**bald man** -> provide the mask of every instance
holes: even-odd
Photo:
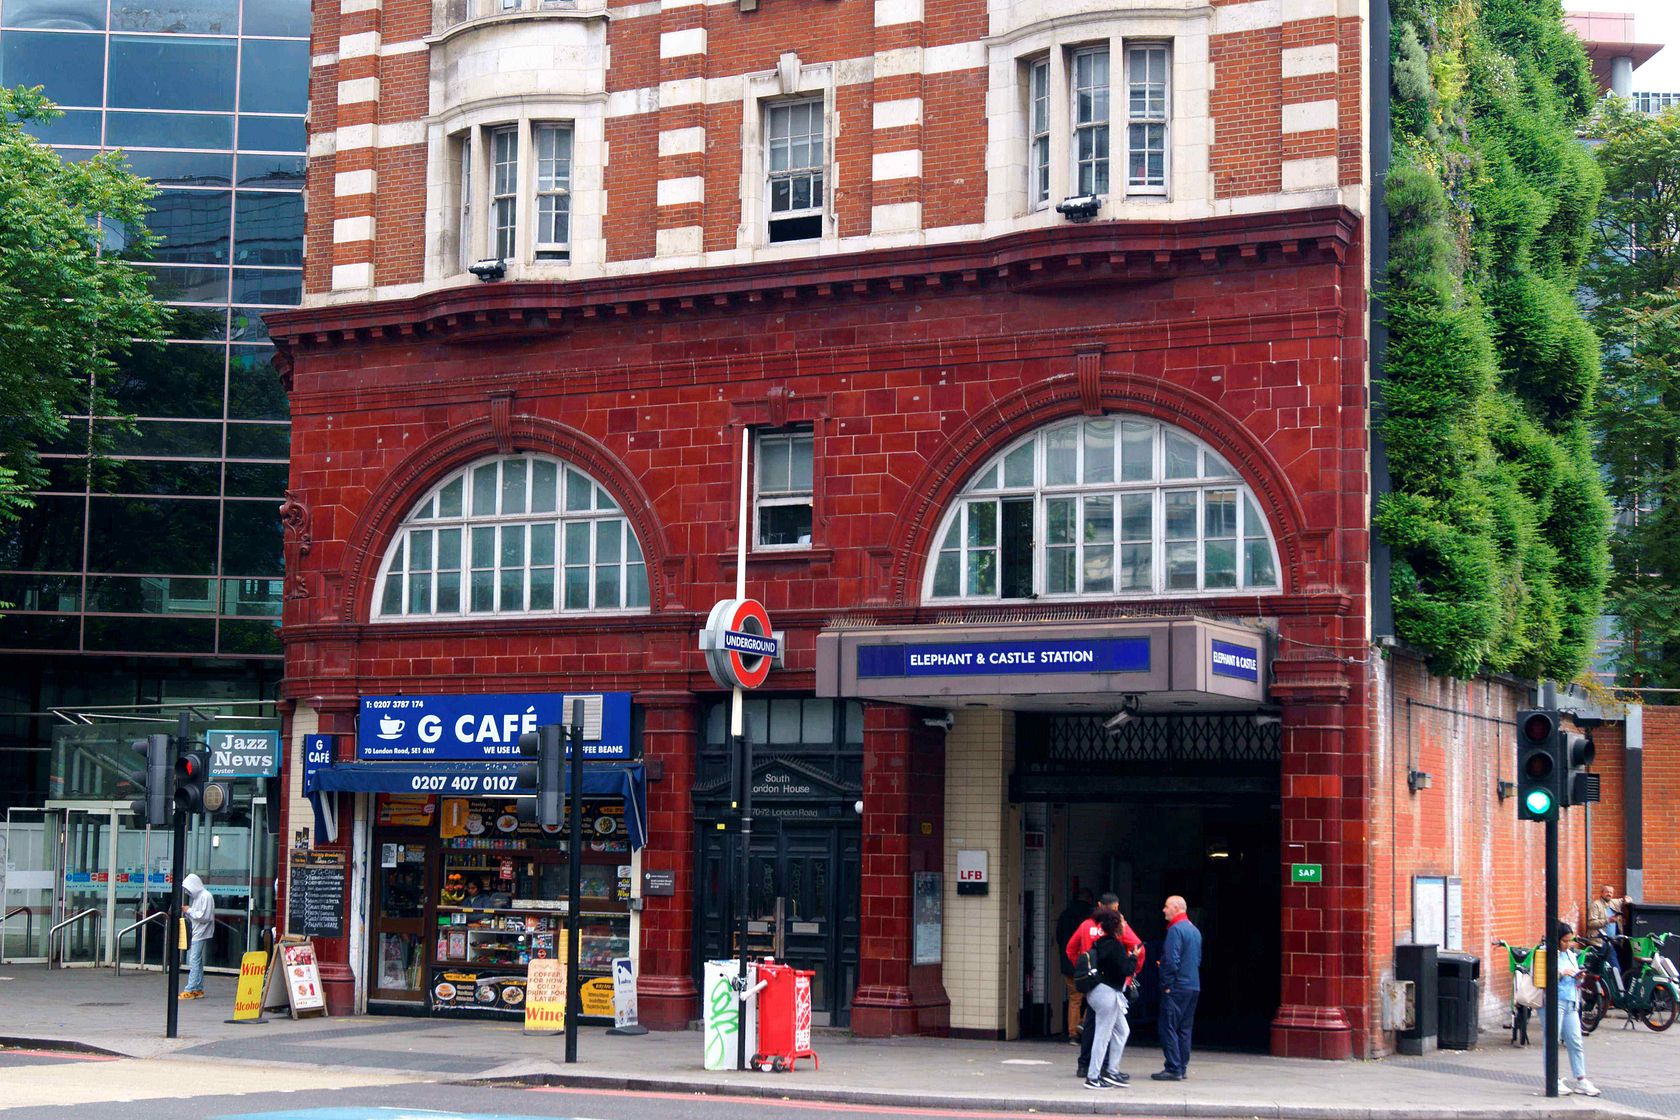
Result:
[[[1165,1068],[1150,1076],[1156,1081],[1180,1081],[1185,1079],[1190,1055],[1193,1021],[1200,990],[1199,971],[1202,954],[1202,934],[1188,918],[1185,900],[1175,894],[1166,900],[1162,912],[1167,924],[1159,967],[1161,988],[1160,1032]]]

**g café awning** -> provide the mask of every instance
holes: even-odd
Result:
[[[444,797],[534,797],[535,789],[517,787],[517,764],[481,763],[477,764],[356,762],[335,764],[315,771],[315,790],[333,792],[427,794]],[[586,762],[583,771],[583,791],[586,796],[623,798],[626,830],[633,850],[641,848],[646,842],[645,798],[645,772],[643,764],[619,761]],[[569,788],[570,776],[568,763],[562,767],[562,789]]]

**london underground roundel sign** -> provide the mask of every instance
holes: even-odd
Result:
[[[772,630],[769,617],[763,605],[755,599],[722,599],[713,608],[700,638],[701,649],[706,652],[708,670],[721,687],[753,689],[763,684],[780,652],[778,639]]]

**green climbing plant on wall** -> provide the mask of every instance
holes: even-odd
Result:
[[[1384,369],[1384,407],[1377,419],[1388,448],[1391,490],[1378,504],[1374,527],[1391,549],[1394,620],[1400,638],[1427,652],[1437,672],[1466,676],[1485,669],[1570,680],[1584,667],[1593,647],[1606,575],[1608,513],[1586,425],[1599,379],[1598,342],[1575,301],[1580,272],[1590,253],[1603,178],[1575,132],[1597,98],[1581,43],[1564,28],[1559,0],[1392,0],[1394,159],[1386,182],[1390,212],[1390,260],[1382,283],[1390,338]]]

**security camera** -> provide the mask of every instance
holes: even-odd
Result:
[[[1121,708],[1104,722],[1104,730],[1111,736],[1116,735],[1124,727],[1140,714],[1141,706],[1139,697],[1135,695],[1127,695],[1123,700]]]
[[[1055,210],[1074,222],[1085,222],[1095,217],[1101,205],[1102,197],[1095,195],[1084,195],[1067,198],[1056,205]]]
[[[922,722],[926,726],[940,729],[948,733],[952,730],[954,723],[954,714],[947,712],[941,716],[924,718]]]
[[[469,266],[468,270],[480,280],[486,282],[498,280],[504,277],[506,272],[506,261],[500,258],[486,258],[475,262]]]

